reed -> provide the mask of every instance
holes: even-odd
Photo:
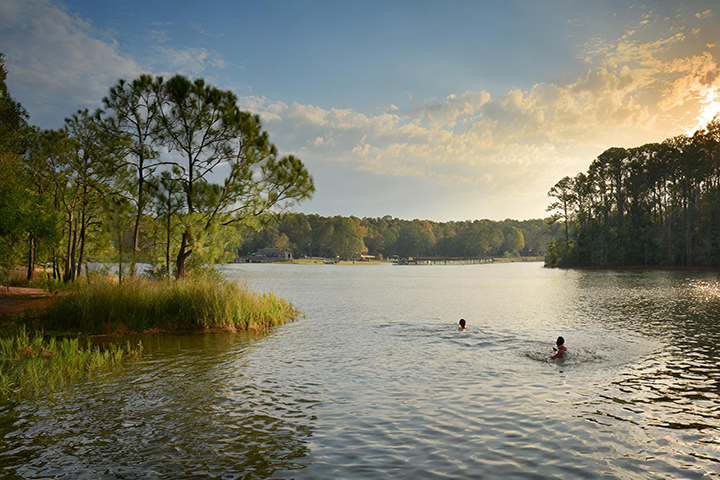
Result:
[[[246,330],[250,329],[263,330],[296,318],[297,312],[291,303],[277,297],[271,293],[263,294],[250,290],[247,286],[222,280],[215,277],[198,276],[172,282],[143,279],[128,279],[121,284],[99,281],[64,295],[45,311],[43,321],[48,328],[94,334],[125,332],[172,331],[200,331],[212,329]]]
[[[24,395],[55,391],[72,382],[89,378],[94,374],[118,369],[124,360],[134,360],[140,357],[143,347],[140,341],[133,347],[129,341],[123,346],[112,343],[103,346],[90,344],[77,338],[65,338],[45,337],[39,333],[29,335],[25,327],[21,327],[16,333],[0,337],[0,397],[7,398],[15,394]]]

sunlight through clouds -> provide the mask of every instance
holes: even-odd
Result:
[[[144,55],[129,55],[121,39],[61,5],[47,0],[8,0],[0,3],[1,51],[5,52],[11,87],[34,118],[52,126],[79,107],[98,107],[108,88],[119,78],[131,78],[143,72],[168,76],[178,71],[192,77],[204,77],[221,88],[229,88],[239,95],[241,106],[261,115],[264,125],[281,151],[298,155],[312,169],[361,173],[357,178],[401,178],[443,186],[451,197],[474,198],[477,206],[462,212],[479,217],[543,217],[547,191],[558,179],[584,170],[597,154],[613,146],[636,146],[700,128],[719,111],[718,24],[711,9],[680,6],[658,11],[639,6],[608,14],[608,18],[623,18],[622,28],[608,34],[593,20],[572,15],[565,22],[570,32],[589,31],[574,41],[575,69],[528,81],[522,88],[509,84],[499,89],[478,80],[472,88],[454,89],[422,99],[412,84],[396,85],[397,96],[386,102],[351,108],[348,104],[269,95],[264,83],[248,84],[232,76],[241,76],[243,59],[236,56],[239,47],[223,49],[230,32],[217,28],[198,27],[199,23],[178,24],[177,20],[150,21],[146,24]],[[523,197],[503,210],[491,211],[489,205],[505,205],[503,198],[516,197],[519,190]],[[305,82],[289,73],[287,82]],[[263,78],[268,85],[281,82],[274,78]],[[330,181],[347,181],[351,174]],[[354,90],[342,84],[351,98]],[[426,201],[418,190],[418,203]]]
[[[444,101],[434,101],[413,109],[387,109],[390,113],[372,116],[349,110],[326,110],[315,106],[295,104],[289,105],[249,99],[260,112],[271,130],[281,137],[297,139],[290,147],[302,156],[349,164],[379,176],[415,176],[446,184],[476,185],[499,194],[512,189],[531,190],[540,203],[548,185],[561,176],[582,170],[593,158],[581,155],[585,151],[599,153],[612,145],[633,146],[662,139],[704,125],[718,110],[714,91],[718,87],[717,64],[705,41],[696,50],[681,28],[664,20],[650,12],[614,42],[598,41],[584,52],[589,69],[574,80],[563,83],[537,83],[529,91],[513,90],[504,95],[494,96],[485,91],[449,94]],[[705,12],[698,19],[708,18],[711,13]]]
[[[700,102],[702,105],[702,109],[697,118],[697,124],[686,131],[687,134],[690,135],[699,129],[705,127],[716,115],[720,114],[720,101],[716,101],[718,94],[717,90],[713,89],[709,89],[704,93],[704,97]]]

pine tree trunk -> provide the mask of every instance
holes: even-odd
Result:
[[[52,264],[53,280],[56,280],[60,278],[60,270],[58,264],[57,258],[57,254],[55,248],[52,248],[51,252],[52,260]]]
[[[118,266],[118,284],[122,283],[122,254],[123,236],[123,232],[121,231],[119,232],[118,247],[119,251]]]
[[[64,264],[64,271],[62,277],[64,282],[67,282],[71,280],[71,251],[72,245],[73,223],[73,218],[71,212],[68,222],[68,233],[66,253]]]
[[[189,248],[188,250],[190,233],[187,229],[183,234],[180,249],[178,253],[177,260],[177,278],[179,279],[185,276],[186,261],[192,252]]]
[[[82,215],[80,233],[80,245],[78,257],[78,261],[76,269],[75,278],[80,278],[82,273],[82,264],[84,259],[85,241],[87,232],[85,216],[85,211],[83,211]]]
[[[141,210],[139,206],[134,227],[133,236],[133,244],[132,261],[131,265],[130,274],[134,278],[137,274],[137,256],[139,249],[139,234],[141,219]]]
[[[75,265],[77,249],[77,221],[75,221],[75,225],[73,230],[73,234],[69,265],[70,268],[68,273],[69,279],[72,282],[75,278]]]
[[[35,237],[32,233],[30,234],[29,243],[28,260],[27,279],[29,282],[33,279],[35,267]]]
[[[170,261],[171,243],[171,218],[169,214],[167,218],[166,231],[166,277],[168,280],[171,279]]]

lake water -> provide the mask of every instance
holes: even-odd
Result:
[[[305,317],[263,335],[230,334],[146,336],[144,359],[122,372],[85,382],[64,393],[4,407],[0,410],[0,474],[24,478],[295,478],[300,479],[383,478],[720,478],[720,281],[717,273],[677,271],[570,271],[543,269],[538,263],[461,266],[381,266],[233,265],[222,267],[227,276],[264,291],[275,291],[305,312]],[[548,361],[556,336],[563,335],[570,352],[564,361]],[[455,325],[460,317],[468,320],[468,332],[459,332]]]

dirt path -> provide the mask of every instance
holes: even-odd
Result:
[[[55,300],[55,295],[41,289],[18,287],[9,287],[2,286],[0,289],[0,316],[7,316],[16,314],[26,310],[42,310]]]

